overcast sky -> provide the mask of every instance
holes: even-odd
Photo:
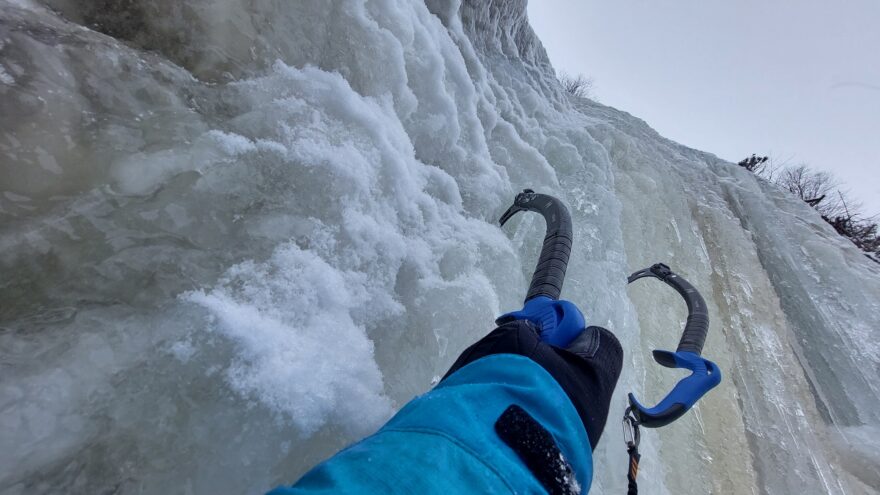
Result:
[[[530,0],[529,18],[557,70],[593,77],[595,95],[603,103],[628,112],[645,120],[663,136],[734,162],[754,153],[771,156],[778,162],[803,163],[836,174],[870,214],[880,213],[880,0],[781,0],[770,2],[759,0],[679,0],[662,2],[649,0]]]

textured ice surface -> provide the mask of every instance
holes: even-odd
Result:
[[[372,0],[275,2],[228,0],[140,0],[129,2],[0,0],[0,493],[257,493],[296,477],[343,445],[373,430],[407,399],[428,389],[463,348],[490,329],[494,315],[519,307],[543,235],[543,221],[523,214],[504,232],[494,222],[523,186],[557,195],[572,207],[576,244],[563,294],[584,308],[590,322],[612,328],[627,349],[626,367],[595,462],[594,493],[624,492],[626,456],[617,422],[630,389],[649,403],[658,399],[680,376],[647,360],[650,349],[674,347],[685,307],[674,292],[648,281],[627,289],[626,273],[665,260],[704,292],[713,318],[705,354],[722,366],[726,379],[693,412],[666,429],[644,432],[641,486],[652,493],[878,493],[880,465],[880,271],[804,204],[729,163],[668,141],[633,116],[562,93],[520,1]]]

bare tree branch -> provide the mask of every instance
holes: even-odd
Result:
[[[849,239],[871,259],[880,263],[880,230],[875,217],[867,217],[861,212],[863,207],[838,188],[840,183],[834,176],[827,172],[815,171],[805,165],[774,167],[771,160],[768,166],[768,157],[759,157],[754,154],[738,163],[742,167],[792,193],[818,211],[824,220],[828,223],[841,235]]]
[[[594,80],[593,79],[582,74],[575,76],[570,75],[564,72],[560,72],[559,77],[559,81],[565,91],[570,94],[577,97],[595,99],[593,95]]]

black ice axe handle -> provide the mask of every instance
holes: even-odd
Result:
[[[516,213],[522,211],[531,211],[539,213],[543,216],[546,222],[546,233],[541,252],[525,301],[528,301],[537,296],[547,296],[554,300],[559,298],[571,250],[573,233],[571,219],[568,209],[560,200],[551,196],[537,193],[530,189],[526,189],[516,196],[514,203],[501,217],[500,222],[502,226]]]
[[[646,277],[654,277],[659,279],[676,290],[685,300],[688,310],[688,315],[683,333],[676,352],[686,351],[700,355],[704,345],[709,325],[709,316],[705,301],[696,288],[683,278],[673,273],[667,265],[658,263],[648,268],[633,273],[628,279],[628,283]]]

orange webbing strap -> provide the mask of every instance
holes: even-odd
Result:
[[[636,480],[638,473],[640,457],[638,449],[640,442],[640,438],[639,421],[632,412],[632,407],[628,407],[624,412],[623,423],[623,435],[629,457],[629,462],[627,478],[628,478],[628,495],[638,495],[638,489]]]
[[[628,482],[628,495],[638,495],[638,489],[636,479],[638,473],[640,456],[637,445],[628,448],[629,459]]]

